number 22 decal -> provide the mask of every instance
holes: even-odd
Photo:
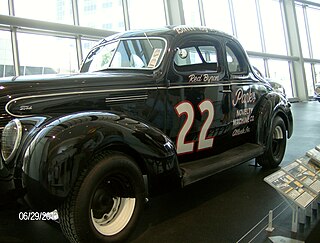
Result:
[[[180,130],[178,134],[177,141],[177,154],[189,153],[194,151],[194,141],[185,142],[186,137],[192,126],[194,122],[195,114],[193,105],[188,101],[183,101],[175,106],[175,110],[178,116],[186,115],[186,119]],[[200,131],[199,138],[198,146],[197,151],[212,147],[214,138],[212,137],[207,137],[208,131],[213,121],[214,117],[214,106],[210,100],[204,100],[197,106],[202,115],[207,111],[208,115],[202,126]]]

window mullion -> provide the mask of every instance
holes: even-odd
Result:
[[[233,35],[237,37],[238,39],[238,35],[236,26],[235,15],[233,5],[233,0],[228,0],[228,3],[230,15],[232,28]]]
[[[11,26],[10,25],[11,33],[11,39],[13,59],[15,74],[17,76],[21,75],[20,74],[20,64],[18,46],[17,31],[17,27]],[[12,0],[8,0],[9,8],[9,15],[11,16],[15,16],[14,3],[14,1]]]
[[[203,1],[202,0],[198,0],[199,12],[200,18],[200,22],[202,26],[206,26],[205,18],[204,13]]]
[[[309,24],[307,10],[307,5],[304,5],[302,6],[304,19],[305,25],[306,33],[308,45],[309,54],[310,58],[313,58],[313,53],[311,39]]]
[[[254,1],[256,2],[256,10],[258,22],[260,38],[262,51],[264,53],[266,53],[266,45],[264,36],[264,32],[262,20],[260,4],[259,0]]]
[[[77,54],[78,68],[80,69],[81,64],[83,59],[83,55],[81,39],[81,35],[77,35],[75,41],[76,39],[76,50]],[[78,26],[80,25],[79,14],[78,1],[76,0],[72,0],[72,5],[73,19],[74,25]]]
[[[76,0],[72,0],[72,5],[73,19],[74,25],[79,26],[80,24],[79,18],[79,14],[78,1]]]
[[[130,30],[130,24],[129,13],[128,4],[128,0],[122,0],[122,5],[124,18],[125,30]]]

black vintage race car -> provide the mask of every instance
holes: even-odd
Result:
[[[288,101],[253,71],[245,52],[237,40],[230,36],[212,29],[177,26],[159,29],[127,32],[108,37],[92,49],[84,61],[79,74],[69,75],[27,76],[2,79],[0,85],[1,118],[0,123],[2,136],[0,169],[2,193],[13,188],[22,188],[26,200],[34,211],[47,212],[58,208],[61,229],[71,242],[108,242],[123,241],[134,229],[146,198],[177,187],[182,187],[254,158],[264,168],[273,168],[279,165],[285,153],[286,139],[291,136],[293,119]]]

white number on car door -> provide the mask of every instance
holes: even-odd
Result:
[[[186,119],[180,130],[178,134],[176,146],[177,146],[177,154],[181,154],[194,152],[194,145],[195,141],[186,141],[186,137],[190,131],[193,125],[194,121],[195,113],[193,105],[188,101],[184,101],[179,103],[179,104],[175,106],[175,110],[178,116],[180,117],[184,115],[186,116]],[[197,151],[213,147],[213,143],[214,137],[208,137],[208,131],[213,121],[214,117],[214,107],[213,103],[209,100],[203,100],[196,108],[200,110],[201,114],[207,113],[207,117],[203,123],[201,127],[198,139],[198,144]]]

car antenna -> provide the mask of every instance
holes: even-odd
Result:
[[[145,37],[147,38],[148,42],[153,50],[154,50],[154,48],[149,38],[145,32],[144,33]]]

